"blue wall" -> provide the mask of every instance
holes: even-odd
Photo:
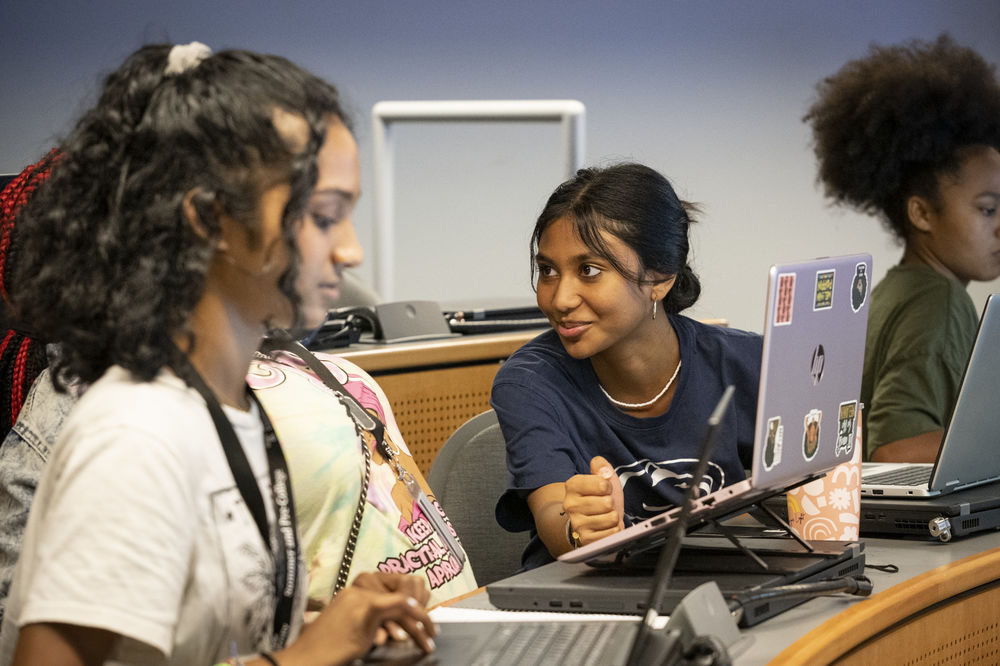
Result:
[[[808,132],[800,119],[811,100],[815,83],[850,58],[863,55],[869,43],[934,37],[943,30],[1000,63],[1000,2],[990,1],[653,1],[503,2],[387,0],[261,2],[17,1],[5,4],[0,32],[0,172],[15,171],[44,152],[91,100],[99,78],[147,41],[204,41],[215,48],[240,47],[283,54],[338,84],[354,111],[370,195],[371,105],[385,99],[574,98],[587,105],[587,163],[640,160],[663,171],[685,197],[703,204],[703,220],[694,233],[694,265],[703,278],[704,292],[695,314],[727,317],[738,327],[761,329],[766,268],[775,261],[863,250],[874,253],[877,279],[900,254],[874,219],[827,207],[817,186]],[[560,137],[555,127],[541,125],[402,125],[397,134],[397,298],[431,298],[444,301],[496,296],[529,299],[527,237],[547,193],[561,180]],[[363,243],[371,249],[371,196],[359,206],[357,220]],[[1000,284],[972,286],[977,303]],[[371,279],[371,263],[358,272]]]

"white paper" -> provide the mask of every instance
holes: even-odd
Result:
[[[441,606],[430,611],[431,618],[437,623],[468,622],[517,622],[522,621],[531,622],[554,621],[605,621],[638,622],[640,618],[634,615],[569,613],[563,612],[509,611]],[[657,619],[656,628],[664,627],[669,617],[661,614]]]

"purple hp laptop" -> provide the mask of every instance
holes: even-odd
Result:
[[[690,528],[737,513],[770,496],[821,475],[850,458],[854,448],[865,343],[870,287],[871,255],[861,254],[771,266],[769,273],[762,364],[758,401],[752,472],[749,478],[700,497],[693,511]],[[679,506],[595,542],[565,553],[558,560],[568,562],[586,562],[661,537],[681,512]]]

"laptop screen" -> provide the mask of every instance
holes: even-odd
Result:
[[[871,255],[854,255],[772,266],[769,275],[761,381],[759,392],[752,477],[754,488],[782,488],[825,471],[850,458],[853,452],[866,336],[871,268]]]
[[[1000,431],[1000,410],[996,410],[996,391],[1000,381],[1000,354],[996,353],[1000,345],[1000,294],[992,294],[988,298],[981,318],[976,340],[972,349],[953,412],[949,419],[935,468],[931,486],[934,490],[944,490],[1000,476],[1000,457],[992,451]]]

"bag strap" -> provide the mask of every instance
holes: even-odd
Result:
[[[286,334],[282,335],[276,332],[274,336],[267,339],[262,346],[263,352],[284,351],[293,353],[303,361],[312,371],[335,395],[344,406],[354,423],[364,457],[365,467],[361,485],[359,499],[352,521],[338,573],[332,591],[333,597],[346,586],[362,523],[370,483],[372,460],[371,451],[362,434],[362,430],[369,432],[375,439],[377,446],[384,441],[385,428],[383,423],[367,412],[325,365],[303,345]]]

